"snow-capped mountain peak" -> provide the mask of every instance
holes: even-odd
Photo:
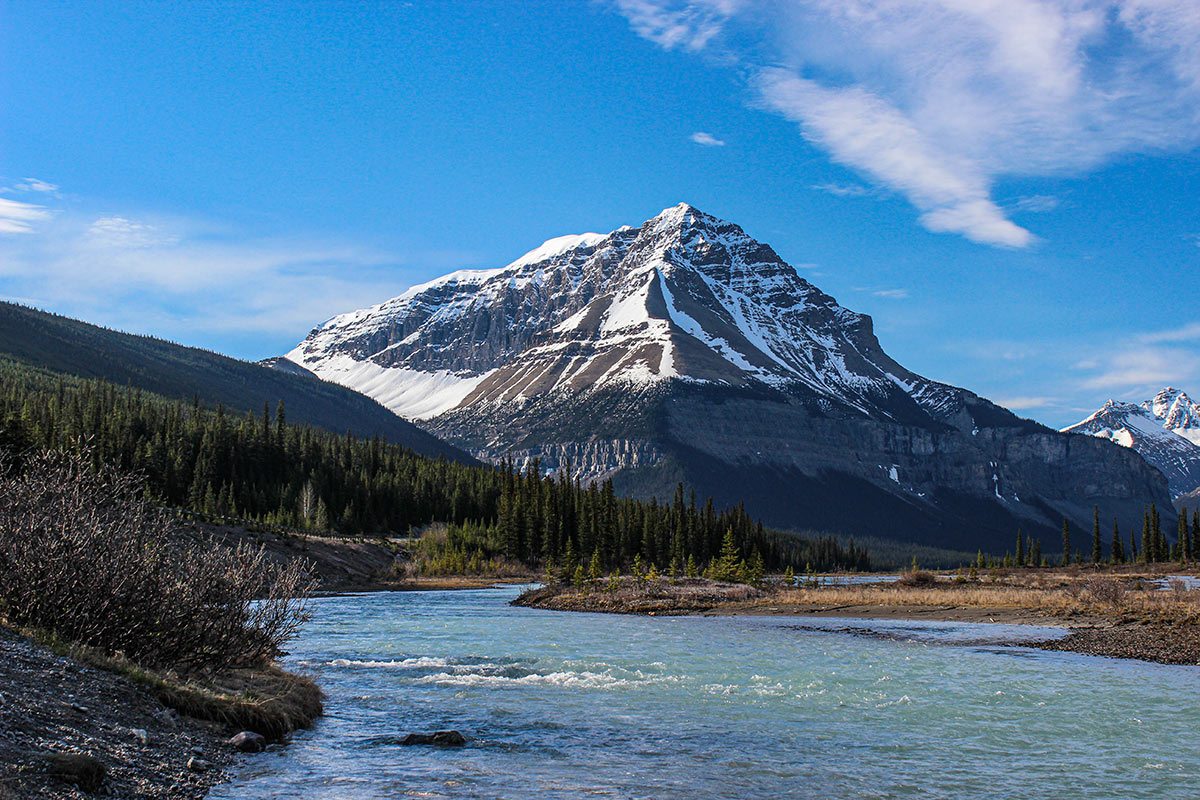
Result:
[[[952,414],[959,403],[953,390],[905,370],[883,352],[873,334],[871,318],[849,311],[804,279],[768,246],[747,235],[741,228],[683,203],[666,209],[638,227],[552,238],[502,269],[461,270],[414,287],[377,306],[333,317],[287,355],[289,359],[329,379],[361,389],[404,416],[427,419],[467,403],[519,404],[538,394],[584,392],[611,385],[647,388],[669,380],[735,386],[754,384],[817,395],[833,405],[861,413],[893,417]]]
[[[1200,446],[1200,403],[1192,401],[1186,393],[1173,387],[1166,387],[1156,394],[1153,399],[1142,402],[1142,407],[1151,412],[1153,416],[1162,421],[1163,426]]]
[[[1172,387],[1166,387],[1149,400],[1137,403],[1109,399],[1099,410],[1080,422],[1062,430],[1069,433],[1082,433],[1108,439],[1122,446],[1133,449],[1167,476],[1173,497],[1185,494],[1200,486],[1200,407],[1183,392]]]

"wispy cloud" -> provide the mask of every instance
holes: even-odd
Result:
[[[249,235],[203,221],[131,213],[87,215],[37,207],[4,216],[16,201],[0,198],[0,232],[7,223],[24,235],[0,237],[0,296],[136,332],[147,332],[209,346],[249,333],[262,338],[265,347],[288,345],[322,320],[347,309],[365,306],[394,295],[420,275],[403,267],[404,256],[340,242],[302,237],[284,239]],[[470,263],[469,255],[420,254],[429,262]]]
[[[880,289],[872,292],[873,296],[891,299],[907,299],[909,296],[909,290],[902,288],[894,289]]]
[[[1081,385],[1083,389],[1103,390],[1115,397],[1137,397],[1155,391],[1165,385],[1193,385],[1200,377],[1200,355],[1190,349],[1147,345],[1123,348],[1104,359],[1098,374],[1084,380]]]
[[[675,2],[655,0],[616,0],[616,5],[637,34],[667,49],[681,48],[692,51],[703,50],[721,31],[725,23],[744,3],[739,0],[709,0],[705,2]]]
[[[0,235],[7,234],[27,234],[32,232],[36,223],[49,219],[52,214],[43,206],[0,197]]]
[[[1154,332],[1143,333],[1138,335],[1138,341],[1149,344],[1156,343],[1193,341],[1200,340],[1200,322],[1194,322],[1177,328]]]
[[[1034,410],[1059,406],[1063,401],[1059,398],[1044,396],[1035,396],[1019,395],[1017,396],[1002,396],[990,398],[994,403],[1011,410]]]
[[[1045,213],[1057,209],[1061,204],[1061,199],[1057,196],[1041,194],[1021,197],[1009,203],[1007,207],[1015,211],[1034,213]]]
[[[692,134],[688,139],[697,144],[710,147],[718,147],[726,145],[725,141],[721,140],[706,132],[699,131]]]
[[[808,187],[811,189],[839,197],[865,197],[874,196],[877,194],[876,190],[869,187],[858,184],[825,183],[821,184],[813,184]]]
[[[1022,248],[1036,242],[1034,234],[1010,220],[1007,212],[1047,210],[1051,201],[1041,196],[1005,209],[992,198],[994,183],[1003,176],[1036,176],[1087,172],[1124,153],[1154,153],[1191,148],[1200,142],[1200,19],[1194,4],[1156,0],[745,0],[618,0],[617,6],[638,34],[663,47],[719,54],[723,61],[734,59],[745,74],[760,106],[797,123],[803,136],[871,181],[902,194],[920,211],[920,223],[931,231],[956,233],[983,244]]]
[[[54,184],[35,178],[27,177],[14,184],[11,189],[22,192],[44,193],[57,196],[59,187]]]

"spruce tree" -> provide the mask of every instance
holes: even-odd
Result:
[[[1016,564],[1019,566],[1024,566],[1025,561],[1024,538],[1020,528],[1017,532],[1016,549]]]
[[[1094,510],[1092,564],[1099,564],[1102,558],[1102,549],[1100,527],[1099,512],[1098,505],[1095,505]]]
[[[1070,533],[1069,522],[1064,515],[1062,522],[1062,541],[1063,549],[1062,564],[1064,567],[1068,566],[1071,562]]]
[[[1119,564],[1124,562],[1125,558],[1124,550],[1119,531],[1119,527],[1116,519],[1114,517],[1113,534],[1111,549],[1111,560],[1113,564]]]

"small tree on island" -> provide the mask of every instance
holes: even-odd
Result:
[[[711,575],[714,580],[729,582],[737,582],[739,578],[740,552],[732,528],[729,528],[724,537],[720,554],[717,560],[711,565]]]

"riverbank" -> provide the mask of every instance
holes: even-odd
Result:
[[[423,575],[411,552],[405,547],[407,540],[323,536],[278,530],[265,531],[236,526],[193,522],[192,535],[199,541],[210,540],[230,548],[245,545],[262,548],[268,561],[281,566],[302,561],[314,579],[316,592],[326,594],[380,591],[423,591],[484,588],[500,583],[529,583],[537,580],[535,573],[494,575]]]
[[[698,579],[598,581],[582,587],[555,585],[525,593],[513,604],[554,610],[636,614],[680,614],[829,617],[999,623],[1062,627],[1069,629],[1067,636],[1051,641],[1027,641],[1022,645],[1044,649],[1182,665],[1200,665],[1200,592],[1175,586],[1164,592],[1137,575],[1019,575],[976,581],[923,574],[918,581],[803,587],[767,586],[759,589]]]
[[[310,723],[322,711],[320,690],[310,680],[275,669],[233,671],[199,682],[146,671],[86,649],[59,645],[52,647],[0,626],[0,798],[82,798],[97,795],[146,798],[199,798],[225,777],[223,770],[238,756],[228,737],[242,729],[255,730],[274,740]]]

